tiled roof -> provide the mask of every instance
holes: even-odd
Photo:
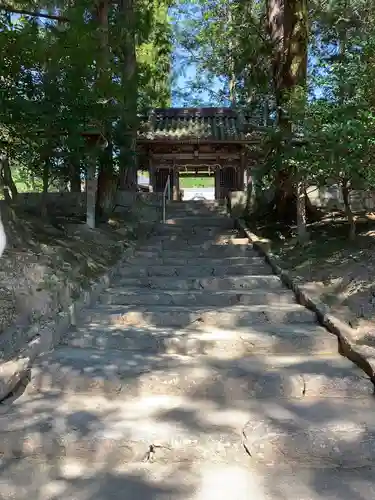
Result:
[[[254,135],[259,135],[256,125],[252,123],[251,117],[237,112],[231,108],[169,108],[165,109],[159,108],[152,111],[149,115],[142,120],[138,135],[140,140],[151,141],[187,141],[191,142],[206,141],[239,141],[254,140]]]

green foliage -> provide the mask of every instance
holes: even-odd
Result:
[[[63,2],[57,1],[35,5],[27,2],[17,2],[15,8],[28,10],[32,13],[37,10],[65,17],[68,22],[28,15],[11,16],[8,12],[0,12],[0,44],[2,55],[0,59],[0,146],[3,153],[7,153],[13,169],[21,170],[31,178],[42,177],[45,163],[49,163],[49,182],[58,177],[66,179],[86,164],[87,145],[81,133],[91,129],[109,135],[114,154],[119,148],[130,147],[123,133],[112,137],[111,128],[124,120],[132,128],[137,126],[130,112],[129,103],[134,103],[134,109],[143,112],[153,106],[168,106],[170,97],[169,63],[171,52],[171,29],[168,14],[169,0],[138,0],[136,4],[134,34],[139,69],[132,87],[122,84],[127,70],[124,56],[124,29],[121,23],[122,15],[117,5],[109,4],[108,29],[103,29],[96,17],[95,5],[85,0],[69,7]],[[116,165],[116,155],[111,160]]]
[[[317,59],[311,75],[310,84],[315,90],[315,94],[306,107],[303,127],[306,143],[298,154],[305,166],[304,174],[318,184],[327,184],[329,180],[354,187],[371,188],[375,187],[375,170],[373,162],[374,144],[373,132],[375,120],[374,93],[368,84],[374,76],[374,68],[372,62],[375,56],[375,26],[364,10],[360,21],[358,8],[364,8],[366,4],[359,2],[346,2],[346,10],[342,9],[341,1],[331,4],[331,9],[321,13],[317,18],[314,36],[311,41],[311,50]],[[318,88],[320,95],[315,95]]]
[[[258,99],[268,93],[269,87],[269,56],[270,46],[264,29],[265,15],[265,2],[248,2],[244,0],[196,0],[189,2],[181,1],[177,8],[176,21],[176,40],[182,51],[182,59],[184,65],[193,63],[197,69],[195,78],[188,82],[185,92],[181,92],[181,96],[197,102],[204,91],[210,94],[210,103],[214,105],[226,105],[231,101],[237,105],[247,107],[256,105]]]

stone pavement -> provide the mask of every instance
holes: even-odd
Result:
[[[132,260],[125,262],[116,283],[64,338],[58,347],[38,360],[24,394],[0,408],[0,499],[64,500],[136,499],[239,500],[362,500],[375,497],[375,416],[371,382],[347,360],[339,356],[336,338],[318,325],[312,313],[296,303],[293,296],[244,240],[236,237],[231,219],[213,202],[174,202],[168,209],[169,220]]]

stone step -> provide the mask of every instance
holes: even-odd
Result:
[[[177,217],[175,216],[183,217],[187,216],[198,217],[228,217],[228,212],[226,207],[222,207],[213,209],[202,207],[187,209],[172,207],[168,206],[167,209],[166,214],[168,218]]]
[[[233,218],[224,213],[210,213],[212,214],[197,213],[193,214],[181,212],[166,212],[166,222],[159,221],[161,222],[159,227],[163,227],[178,228],[190,230],[194,228],[221,230],[227,230],[234,229],[236,226]]]
[[[221,401],[231,401],[233,407],[250,399],[300,398],[305,399],[343,397],[357,398],[372,395],[373,387],[369,379],[364,378],[361,372],[355,370],[350,362],[337,355],[315,356],[251,356],[238,359],[218,359],[206,356],[157,355],[145,352],[70,348],[59,346],[56,350],[40,358],[33,368],[31,380],[26,389],[25,394],[30,395],[51,391],[67,394],[77,394],[104,395],[110,398],[124,399],[130,401],[142,397],[156,395],[179,396],[188,400],[211,400],[217,404]]]
[[[111,400],[101,395],[67,394],[54,395],[45,393],[39,397],[40,406],[31,395],[23,395],[8,412],[0,417],[0,425],[7,429],[0,443],[0,453],[4,458],[37,456],[59,459],[77,459],[81,465],[94,466],[104,462],[129,464],[145,462],[151,445],[155,443],[154,463],[175,463],[201,460],[216,454],[218,461],[233,460],[247,460],[246,453],[241,443],[240,426],[246,422],[245,418],[238,419],[239,429],[233,430],[228,426],[212,424],[210,430],[207,422],[194,429],[183,418],[183,412],[201,413],[199,406],[193,403],[184,404],[182,398],[159,395],[128,400],[123,398]],[[211,416],[221,416],[209,405],[205,404],[205,409],[210,408]],[[32,432],[28,429],[31,422]],[[161,417],[158,423],[157,413]]]
[[[224,229],[220,227],[201,226],[193,225],[188,226],[184,225],[160,224],[155,229],[155,233],[166,235],[164,236],[175,235],[173,234],[180,236],[186,234],[195,234],[205,238],[208,235],[218,235],[222,234],[229,235],[233,235],[238,234],[238,230],[231,228]]]
[[[184,249],[187,247],[198,248],[198,249],[205,248],[210,248],[217,245],[223,246],[224,245],[248,245],[249,243],[247,239],[242,239],[240,240],[229,235],[220,235],[203,237],[199,235],[177,235],[179,236],[167,237],[168,236],[155,237],[149,241],[147,248],[161,248]]]
[[[223,229],[219,227],[211,227],[191,225],[187,226],[186,225],[166,224],[161,224],[156,228],[157,234],[164,234],[167,236],[175,234],[177,235],[181,235],[185,233],[190,234],[196,234],[200,235],[204,237],[208,234],[220,235],[221,233],[230,234],[235,234],[239,232],[231,228],[227,229]]]
[[[212,213],[218,212],[227,211],[227,203],[224,201],[214,203],[212,199],[210,203],[208,199],[205,203],[196,201],[186,201],[178,202],[174,201],[167,204],[167,209],[171,211],[180,211],[185,213],[188,212],[209,212],[207,213],[214,212]]]
[[[154,251],[172,250],[176,251],[188,249],[191,252],[204,250],[209,251],[213,250],[220,251],[224,248],[229,247],[233,247],[236,251],[238,247],[243,247],[246,249],[248,245],[248,238],[241,238],[217,240],[204,240],[202,243],[202,238],[198,237],[199,238],[192,238],[188,241],[183,239],[170,240],[172,239],[162,240],[154,239],[149,242],[147,246],[147,250]]]
[[[185,212],[193,211],[212,212],[226,210],[226,205],[227,205],[225,201],[211,200],[189,200],[185,201],[172,201],[168,203],[167,208],[170,210],[179,210]]]
[[[163,305],[193,307],[199,306],[222,307],[227,307],[233,305],[264,305],[271,304],[275,306],[279,304],[288,304],[296,302],[294,293],[290,290],[286,289],[281,289],[277,291],[261,290],[247,290],[239,291],[233,290],[208,292],[200,290],[193,290],[189,291],[179,290],[141,290],[137,287],[115,288],[108,288],[100,298],[100,303],[115,305]]]
[[[190,446],[186,443],[181,449],[174,451],[172,447],[157,448],[152,462],[140,462],[139,457],[144,455],[144,441],[139,452],[134,453],[134,461],[130,463],[122,445],[118,451],[117,443],[107,446],[101,441],[97,442],[88,455],[82,451],[81,457],[74,458],[67,450],[49,459],[44,450],[21,459],[6,460],[6,473],[2,478],[2,500],[24,500],[30,496],[39,500],[64,500],[89,499],[112,500],[117,498],[120,490],[122,499],[159,500],[226,500],[230,498],[237,500],[302,500],[360,500],[374,498],[374,480],[375,468],[368,464],[372,458],[367,448],[365,454],[361,449],[365,443],[359,442],[345,467],[339,462],[323,460],[316,456],[312,460],[289,464],[281,463],[269,465],[256,463],[234,444],[215,451],[209,449],[201,456],[197,454],[202,448],[202,444],[195,442]]]
[[[61,340],[61,344],[79,348],[106,349],[145,351],[150,354],[165,354],[196,355],[203,354],[223,359],[230,359],[247,355],[272,354],[333,354],[338,352],[338,342],[336,337],[318,325],[258,325],[235,329],[212,328],[197,324],[189,328],[178,330],[174,328],[126,328],[96,325],[87,321],[71,329]]]
[[[201,226],[229,228],[234,228],[234,220],[228,216],[213,215],[208,217],[203,217],[200,215],[189,215],[172,217],[169,213],[166,220],[164,224],[176,226],[180,225],[189,227],[190,226],[194,226],[196,227]]]
[[[192,230],[190,231],[177,231],[173,230],[166,234],[158,230],[158,232],[153,239],[148,242],[151,243],[159,243],[182,241],[189,243],[197,244],[197,243],[209,245],[216,244],[214,243],[225,244],[232,243],[232,239],[237,239],[236,235],[229,231],[226,233],[222,231],[218,232],[212,231],[208,231],[204,234],[200,234]],[[248,242],[244,240],[244,243],[248,243]]]
[[[266,290],[279,290],[283,288],[281,281],[278,276],[272,275],[263,275],[230,276],[226,277],[208,277],[204,278],[200,277],[181,278],[175,277],[151,277],[123,278],[118,280],[118,286],[129,287],[138,287],[153,290],[201,290],[212,291],[235,290],[255,290],[259,288]]]
[[[213,276],[222,277],[226,276],[261,275],[265,275],[272,274],[272,269],[264,261],[256,264],[236,265],[215,265],[171,265],[167,264],[161,265],[156,265],[148,263],[147,267],[139,268],[132,265],[122,266],[120,270],[120,276],[131,278],[134,277],[187,277],[191,276],[200,277],[198,276],[207,277]]]
[[[370,417],[368,401],[348,401],[343,405],[336,399],[329,405],[325,402],[312,405],[306,405],[295,402],[279,410],[272,409],[268,403],[260,401],[259,410],[264,417],[256,421],[251,419],[243,429],[244,445],[254,461],[272,466],[305,464],[310,466],[349,468],[356,467],[373,466],[375,457],[375,434],[374,419]]]
[[[154,326],[173,327],[184,328],[196,322],[212,327],[233,328],[268,323],[280,324],[285,323],[316,323],[315,313],[298,304],[293,304],[235,306],[221,309],[205,307],[152,306],[124,306],[98,305],[93,309],[87,309],[87,320],[100,325],[106,325],[135,327]]]
[[[264,264],[265,260],[253,251],[249,250],[248,252],[248,256],[211,258],[210,255],[200,256],[196,257],[192,256],[189,258],[179,256],[179,252],[177,256],[172,255],[155,257],[150,262],[150,258],[144,257],[132,257],[125,261],[130,266],[142,268],[142,267],[146,267],[151,265],[156,266],[162,265],[181,266],[197,265],[202,266],[212,266],[214,267],[223,265],[226,266],[248,266]]]
[[[197,219],[203,219],[207,221],[211,219],[221,220],[226,219],[230,220],[231,216],[225,211],[221,211],[215,210],[216,211],[204,210],[171,210],[167,210],[166,215],[166,221],[171,221],[177,220],[182,222],[186,219],[194,221]]]
[[[231,218],[226,209],[218,210],[201,210],[197,209],[195,210],[167,209],[166,214],[166,219],[176,219],[174,218],[182,219],[186,217],[195,218],[200,218],[208,221],[211,218]]]
[[[210,257],[214,259],[232,257],[251,257],[256,255],[251,245],[246,244],[236,245],[208,245],[210,246],[199,245],[192,247],[186,244],[178,248],[164,248],[160,245],[153,247],[150,245],[137,250],[134,254],[135,257],[147,257],[153,260],[159,258],[169,259],[170,258],[185,258],[187,259],[203,257]]]
[[[373,466],[375,455],[372,401],[366,398],[348,399],[343,398],[310,400],[306,399],[282,399],[239,402],[233,402],[231,409],[228,403],[216,405],[214,400],[189,400],[176,396],[143,396],[136,400],[121,398],[112,400],[100,395],[45,394],[38,398],[23,396],[7,413],[0,416],[0,427],[7,430],[0,441],[0,453],[6,461],[15,456],[26,473],[26,467],[18,459],[35,457],[53,463],[61,479],[63,470],[81,476],[83,467],[90,467],[91,474],[105,465],[115,470],[123,464],[141,464],[149,459],[154,470],[162,464],[169,464],[169,473],[175,464],[202,465],[203,461],[232,464],[243,463],[253,474],[255,464],[264,463],[276,469],[280,464],[307,468],[318,467],[323,469]],[[69,487],[70,498],[78,498]],[[265,499],[257,495],[242,498]],[[247,455],[244,444],[251,453],[251,458]],[[7,477],[11,465],[7,463]],[[114,495],[107,498],[117,498],[118,491]],[[91,475],[90,484],[95,480]]]

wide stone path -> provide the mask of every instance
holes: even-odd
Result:
[[[0,498],[19,500],[97,500],[101,499],[178,500],[312,500],[323,499],[360,500],[375,498],[374,444],[375,410],[371,383],[350,362],[338,355],[337,339],[318,325],[312,312],[295,303],[294,297],[243,239],[236,238],[232,222],[214,202],[173,203],[168,210],[169,219],[154,238],[138,250],[136,257],[123,265],[118,281],[64,338],[59,346],[38,361],[26,390],[11,406],[3,405],[0,420]]]

